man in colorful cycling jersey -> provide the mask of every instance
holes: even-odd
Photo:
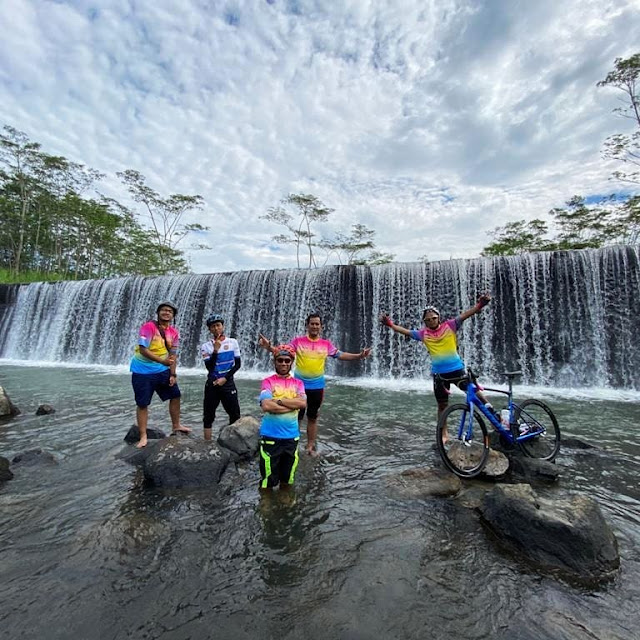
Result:
[[[295,350],[296,356],[296,365],[294,375],[304,383],[307,399],[307,443],[306,452],[311,455],[316,455],[317,425],[318,413],[324,398],[325,378],[325,365],[328,357],[344,361],[359,360],[366,359],[371,353],[371,348],[364,348],[358,353],[352,353],[341,351],[327,339],[321,338],[322,326],[321,317],[317,314],[310,314],[305,320],[306,335],[294,338],[290,343]],[[271,349],[271,341],[260,333],[258,345],[266,349]],[[299,412],[299,420],[302,421],[305,415],[304,409]]]
[[[280,345],[272,349],[276,373],[263,380],[259,398],[260,406],[264,414],[260,425],[260,470],[261,476],[260,491],[267,491],[277,486],[282,490],[288,490],[293,483],[299,459],[298,455],[299,427],[297,413],[306,408],[306,397],[303,383],[289,374],[296,354],[291,345]]]
[[[188,433],[190,429],[180,425],[180,390],[177,384],[176,366],[179,341],[179,330],[172,324],[178,311],[171,302],[161,302],[156,311],[158,320],[146,322],[140,329],[138,342],[130,366],[136,405],[136,416],[139,433],[139,441],[135,446],[141,448],[147,445],[148,408],[154,392],[164,401],[169,400],[169,410],[173,433],[181,432]]]
[[[237,339],[224,336],[224,319],[219,314],[211,314],[205,322],[212,336],[210,340],[201,345],[201,354],[205,365],[208,371],[208,375],[204,390],[203,413],[204,440],[212,440],[212,427],[215,417],[217,408],[221,402],[229,418],[229,424],[236,422],[240,417],[240,409],[233,375],[241,368],[240,348]]]
[[[381,322],[396,332],[423,343],[431,357],[434,393],[438,406],[438,419],[447,406],[451,383],[456,384],[462,391],[466,391],[468,384],[464,362],[461,358],[458,351],[457,333],[464,321],[470,317],[478,313],[490,302],[491,298],[489,294],[482,294],[478,299],[477,304],[456,317],[441,322],[440,313],[436,307],[429,306],[424,309],[422,319],[425,326],[418,330],[408,329],[393,323],[388,314],[381,315]],[[478,396],[488,407],[493,408],[479,391]]]

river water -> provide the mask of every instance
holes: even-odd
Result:
[[[560,497],[581,492],[597,499],[619,542],[622,566],[615,581],[596,590],[584,590],[535,573],[530,567],[496,548],[468,504],[485,483],[467,482],[462,498],[405,499],[387,487],[387,476],[432,464],[435,407],[426,381],[332,380],[320,418],[321,457],[301,459],[293,501],[259,499],[257,462],[228,470],[221,484],[199,492],[160,492],[144,486],[139,471],[116,458],[133,418],[133,400],[126,368],[67,367],[0,360],[0,382],[24,414],[0,426],[0,454],[10,459],[17,453],[38,446],[54,454],[57,465],[11,466],[16,478],[0,486],[0,627],[4,638],[145,639],[367,639],[372,638],[637,639],[640,626],[640,492],[636,484],[640,471],[640,407],[634,393],[603,390],[519,389],[522,393],[534,391],[554,408],[564,435],[598,444],[597,450],[564,449],[557,462],[564,469],[559,485],[538,489],[542,494]],[[202,372],[181,372],[184,423],[194,427],[194,437],[200,438]],[[237,380],[243,413],[257,415],[258,374],[245,373]],[[168,429],[167,409],[153,400],[150,425]],[[35,417],[35,408],[44,401],[57,407],[55,415]],[[214,430],[223,424],[224,413],[217,418]]]

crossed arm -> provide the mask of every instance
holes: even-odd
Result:
[[[307,405],[306,396],[302,397],[290,398],[282,398],[278,400],[270,399],[263,399],[260,404],[261,408],[264,413],[282,414],[291,412],[293,410],[305,409]]]

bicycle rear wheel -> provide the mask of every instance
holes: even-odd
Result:
[[[560,448],[560,431],[556,417],[547,405],[537,399],[529,399],[522,402],[518,407],[514,416],[520,430],[517,440],[520,447],[527,456],[544,460],[552,461],[558,453]],[[523,427],[527,432],[522,433]]]
[[[473,421],[471,421],[471,411],[468,404],[456,404],[450,406],[443,412],[438,421],[436,435],[437,447],[444,463],[449,470],[461,477],[473,477],[479,474],[485,466],[489,453],[488,436],[486,427],[478,409],[473,411]]]

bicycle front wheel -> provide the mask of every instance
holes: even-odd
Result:
[[[438,421],[436,435],[437,447],[444,463],[449,470],[461,477],[469,478],[478,475],[485,466],[489,453],[488,436],[486,427],[479,411],[475,409],[472,413],[468,404],[456,404],[448,407],[441,415]]]
[[[514,416],[520,432],[517,438],[519,446],[527,456],[544,460],[552,461],[558,453],[560,448],[560,431],[556,417],[547,405],[537,399],[529,399],[522,402],[518,407]]]

